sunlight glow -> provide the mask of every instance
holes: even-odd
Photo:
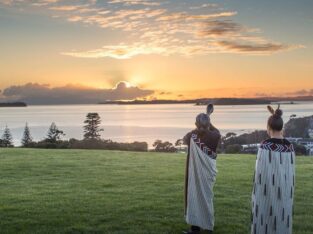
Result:
[[[126,81],[123,82],[125,83],[127,88],[130,88],[135,86],[130,83]]]

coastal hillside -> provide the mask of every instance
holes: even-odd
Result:
[[[310,116],[306,117],[292,118],[285,124],[284,131],[285,137],[298,138],[313,138],[313,116]],[[233,144],[250,144],[259,143],[268,138],[268,135],[266,130],[258,130],[250,133],[246,133],[236,136],[237,135],[230,137],[225,137],[224,140],[226,145]]]
[[[286,136],[290,137],[309,138],[313,138],[313,115],[311,116],[299,118],[290,119],[285,126],[285,132]]]

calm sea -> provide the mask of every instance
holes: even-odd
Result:
[[[15,144],[19,146],[25,124],[29,123],[34,140],[39,140],[44,138],[51,123],[54,122],[66,133],[65,139],[74,138],[81,139],[83,135],[83,122],[88,112],[98,112],[102,118],[103,138],[121,142],[146,141],[151,145],[156,139],[167,140],[174,143],[177,139],[182,138],[184,134],[193,129],[196,115],[201,112],[205,112],[205,106],[197,106],[190,104],[179,104],[175,105],[76,105],[42,106],[29,106],[25,108],[0,108],[0,133],[1,135],[6,124],[10,128],[13,135]],[[221,130],[224,134],[230,131],[238,133],[250,132],[256,129],[265,129],[268,113],[265,105],[246,105],[244,106],[216,106],[212,118],[213,124]],[[299,117],[313,115],[313,102],[293,104],[283,104],[285,122],[289,119],[290,115],[295,114]]]

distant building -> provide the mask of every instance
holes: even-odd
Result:
[[[310,139],[303,139],[299,141],[299,144],[304,145],[308,151],[309,155],[313,156],[313,138],[308,138]]]
[[[258,151],[258,149],[260,145],[259,143],[257,144],[250,144],[242,145],[242,151],[243,153],[256,154]]]
[[[290,137],[285,138],[292,143],[294,143],[298,144],[299,141],[303,139],[304,138],[298,138]]]
[[[182,146],[175,146],[176,150],[177,148],[177,153],[187,153],[188,151],[188,146],[184,145],[180,145]]]

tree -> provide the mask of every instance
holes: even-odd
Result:
[[[312,129],[313,129],[313,116],[307,116],[309,117],[297,118],[293,118],[288,121],[285,125],[284,128],[284,132],[286,137],[305,138],[309,138],[309,130]]]
[[[178,146],[181,151],[181,147],[183,144],[183,139],[178,139],[175,143],[175,145],[177,148]]]
[[[225,138],[227,138],[236,137],[237,135],[237,134],[232,132],[228,132],[225,136]]]
[[[163,142],[160,140],[156,140],[153,145],[154,148],[155,146],[155,151],[158,152],[177,152],[177,150],[173,145],[173,144],[167,141]]]
[[[28,126],[28,123],[26,123],[24,130],[23,137],[21,142],[23,147],[27,147],[31,145],[30,144],[34,141],[31,140],[33,140],[31,134],[30,135],[30,130]]]
[[[245,133],[238,136],[236,136],[232,133],[228,134],[228,139],[227,137],[223,137],[222,139],[222,143],[225,148],[229,145],[233,145],[237,144],[241,145],[248,144],[255,144],[261,142],[266,139],[268,138],[268,136],[267,131],[263,130],[256,130],[256,131],[249,133]]]
[[[7,125],[4,130],[4,132],[2,136],[2,147],[13,147],[13,138],[11,133]]]
[[[86,120],[83,122],[87,125],[84,126],[84,139],[87,140],[100,140],[100,136],[101,136],[100,132],[104,130],[100,128],[101,120],[101,119],[98,113],[88,113],[86,116]]]
[[[56,143],[61,140],[61,137],[65,135],[63,131],[59,130],[55,123],[53,122],[50,127],[48,131],[47,136],[45,140],[47,142],[55,144]]]
[[[290,114],[290,119],[296,118],[298,116],[296,114],[292,114],[291,116]]]

